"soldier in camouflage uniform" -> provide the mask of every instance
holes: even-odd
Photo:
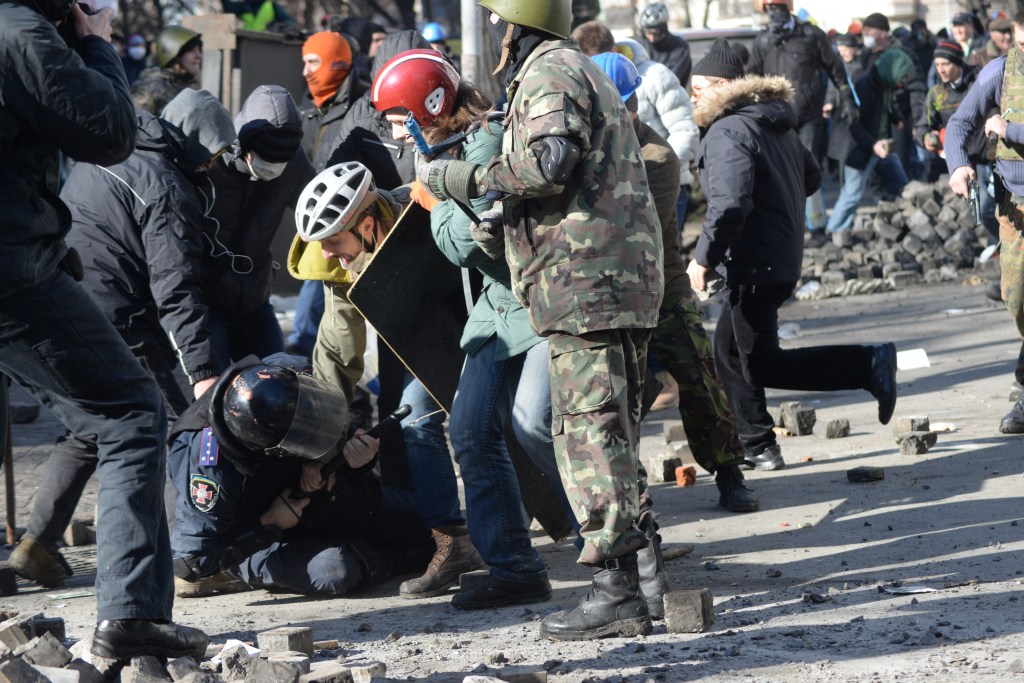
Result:
[[[981,131],[985,137],[994,135],[998,138],[995,167],[1004,187],[998,197],[997,216],[999,224],[1002,299],[1016,326],[1017,332],[1024,340],[1024,49],[1024,9],[1013,16],[1013,44],[1006,57],[1000,57],[988,63],[981,71],[973,87],[948,123],[945,148],[951,188],[960,196],[968,197],[969,183],[979,181],[968,150],[971,139]],[[1020,396],[1001,421],[999,431],[1006,434],[1024,434],[1024,396]],[[1016,383],[1024,383],[1024,344],[1022,344],[1015,371]]]
[[[165,106],[183,90],[187,88],[198,89],[201,78],[202,56],[202,37],[199,33],[177,26],[164,28],[157,37],[156,56],[158,64],[143,71],[133,88],[132,94],[134,103],[137,108],[159,116]]]
[[[759,502],[755,492],[746,487],[739,467],[744,461],[744,452],[737,435],[736,421],[728,405],[724,390],[715,372],[712,343],[703,325],[700,309],[694,299],[680,249],[676,218],[676,201],[678,194],[680,162],[673,149],[666,140],[638,117],[639,102],[636,92],[642,80],[634,64],[624,55],[617,53],[602,53],[592,58],[608,75],[617,88],[631,117],[640,145],[650,190],[660,223],[664,252],[665,295],[659,313],[659,322],[651,337],[649,351],[667,370],[678,385],[679,411],[695,460],[709,472],[715,474],[720,494],[719,504],[732,512],[751,512],[759,509]],[[646,511],[646,487],[641,490],[641,511]],[[641,514],[641,528],[654,523]],[[645,558],[640,556],[641,578],[643,583]]]
[[[483,167],[460,161],[436,161],[419,169],[420,180],[436,195],[462,201],[491,192],[504,197],[503,206],[484,213],[474,235],[492,256],[504,249],[516,297],[528,308],[533,328],[549,340],[553,418],[552,431],[564,487],[580,521],[584,546],[579,561],[595,568],[592,590],[575,610],[555,613],[542,620],[541,634],[559,641],[651,632],[649,609],[638,589],[637,551],[649,543],[638,527],[638,457],[640,397],[648,341],[663,296],[662,241],[637,139],[620,97],[603,72],[570,41],[570,0],[482,0],[479,4],[491,11],[487,28],[504,49],[497,73],[504,70],[509,102],[502,154]]]

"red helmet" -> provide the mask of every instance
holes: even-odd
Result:
[[[453,109],[460,78],[453,66],[444,56],[432,49],[416,49],[400,53],[391,59],[383,66],[374,82],[371,93],[372,101],[376,109],[382,112],[395,108],[401,108],[411,112],[419,124],[425,126],[434,126],[440,117],[449,115]]]

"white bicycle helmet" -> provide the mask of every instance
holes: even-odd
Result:
[[[654,28],[667,24],[669,20],[669,12],[667,7],[664,3],[656,2],[647,6],[643,11],[640,18],[640,28]]]
[[[295,208],[296,229],[304,242],[318,241],[353,227],[353,221],[377,200],[378,194],[370,171],[359,162],[346,162],[329,167],[320,173],[303,189]]]

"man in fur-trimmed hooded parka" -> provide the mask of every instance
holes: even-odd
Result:
[[[709,206],[693,260],[687,269],[693,289],[702,292],[716,267],[724,263],[728,290],[714,340],[716,367],[737,420],[739,436],[746,451],[746,466],[762,470],[777,470],[784,466],[765,401],[764,387],[818,391],[860,388],[870,391],[879,403],[879,420],[884,424],[890,420],[896,401],[896,353],[893,344],[866,346],[829,346],[783,350],[779,346],[777,309],[790,297],[801,274],[805,199],[820,186],[821,172],[812,155],[803,147],[796,132],[797,118],[792,107],[793,87],[784,77],[743,76],[742,60],[721,38],[694,68],[690,87],[695,106],[694,119],[703,132],[696,167]]]

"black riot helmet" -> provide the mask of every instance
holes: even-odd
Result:
[[[347,429],[347,402],[340,390],[328,383],[287,367],[258,362],[219,379],[214,388],[210,408],[210,421],[219,439],[227,445],[276,456],[291,456],[314,460],[328,459],[336,454]]]

